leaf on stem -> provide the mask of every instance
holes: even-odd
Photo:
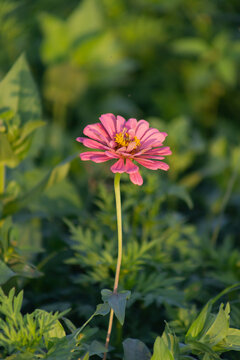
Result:
[[[115,293],[107,289],[105,289],[101,291],[103,301],[108,303],[109,305],[113,310],[117,318],[121,324],[122,326],[124,323],[125,315],[126,303],[128,298],[129,300],[131,293],[130,291],[123,291],[119,293]]]

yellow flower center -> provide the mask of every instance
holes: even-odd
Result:
[[[128,133],[123,131],[124,132],[117,133],[114,138],[116,143],[117,143],[119,147],[126,147],[131,143],[135,143],[133,149],[137,148],[141,143],[139,139],[138,139],[135,135],[133,139],[131,139]]]

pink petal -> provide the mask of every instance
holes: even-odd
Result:
[[[88,137],[101,142],[106,143],[108,144],[108,140],[110,139],[108,134],[104,128],[102,124],[98,123],[94,124],[88,125],[84,128],[83,133]]]
[[[137,172],[138,172],[139,168],[139,167],[130,160],[128,159],[126,159],[125,172],[129,173],[127,174],[131,174]]]
[[[112,164],[111,171],[114,173],[121,173],[125,172],[125,168],[124,161],[121,157],[113,166]]]
[[[144,120],[140,120],[137,125],[135,133],[136,137],[141,140],[141,138],[149,128],[149,124],[148,122]]]
[[[135,129],[137,125],[137,120],[134,118],[130,118],[125,124],[125,126],[128,130],[131,129]]]
[[[119,159],[120,157],[120,155],[119,155],[114,152],[106,151],[105,154],[109,156],[109,157],[113,159],[114,158],[115,158]]]
[[[123,117],[118,115],[117,117],[116,126],[116,132],[118,133],[122,132],[123,129],[126,121]]]
[[[111,138],[113,139],[115,134],[116,134],[116,119],[114,115],[110,113],[106,114],[104,114],[99,118],[102,124],[106,130],[110,137]]]
[[[82,143],[85,138],[83,137],[77,137],[76,140],[77,141]]]
[[[152,170],[162,169],[163,170],[168,170],[170,166],[165,163],[160,161],[156,161],[145,159],[139,158],[135,158],[136,161],[145,167]]]
[[[132,143],[131,141],[127,147],[127,152],[131,152],[135,147],[136,149],[136,143],[133,141]]]
[[[96,154],[91,156],[90,160],[96,163],[100,163],[105,162],[110,160],[112,159],[105,154],[100,154],[96,153]]]
[[[134,172],[136,173],[131,173],[129,177],[130,177],[130,179],[134,185],[135,184],[141,186],[143,184],[143,180],[139,172]]]
[[[168,133],[160,132],[156,129],[155,128],[151,128],[145,133],[141,140],[145,142],[146,141],[152,139],[150,140],[156,141],[156,140],[162,143],[165,139]]]
[[[95,151],[91,151],[89,152],[84,152],[79,155],[81,159],[82,160],[84,161],[91,160],[91,156],[95,155],[96,154],[98,153]],[[103,152],[99,152],[100,154],[104,154]]]
[[[148,155],[160,155],[161,157],[161,155],[165,156],[173,154],[172,153],[170,149],[170,147],[160,147],[162,148],[157,148],[149,150],[143,154],[145,155],[143,156]]]
[[[161,160],[166,158],[162,156],[151,155],[147,155],[143,154],[145,155],[141,156],[142,159],[152,159]]]
[[[109,149],[108,147],[94,140],[89,139],[85,138],[83,138],[82,142],[84,146],[95,149]]]

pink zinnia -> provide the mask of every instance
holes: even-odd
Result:
[[[114,159],[118,159],[111,167],[112,173],[128,173],[132,182],[137,185],[143,185],[143,180],[139,172],[139,168],[134,162],[138,163],[149,169],[154,170],[161,169],[166,171],[170,168],[167,164],[161,161],[167,155],[171,155],[171,151],[169,147],[163,147],[163,142],[168,134],[153,128],[149,128],[149,123],[144,120],[138,121],[132,117],[127,121],[121,116],[115,117],[112,113],[107,114],[103,114],[100,118],[101,123],[98,123],[86,126],[83,131],[84,135],[88,136],[89,138],[78,137],[76,140],[82,143],[86,147],[104,151],[94,151],[84,152],[80,154],[80,158],[85,161],[90,160],[97,163],[105,162]]]

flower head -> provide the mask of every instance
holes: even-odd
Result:
[[[112,173],[121,173],[125,172],[129,174],[131,181],[135,184],[142,185],[143,180],[139,172],[139,168],[136,163],[140,164],[149,169],[154,170],[161,169],[166,171],[170,168],[167,164],[161,161],[167,155],[171,155],[171,151],[169,147],[163,147],[163,142],[168,134],[153,128],[149,128],[149,123],[144,120],[137,121],[134,117],[126,121],[122,116],[115,116],[109,113],[103,114],[100,118],[100,123],[88,125],[84,128],[83,133],[89,138],[78,137],[76,140],[80,142],[85,146],[92,149],[103,150],[101,151],[90,151],[81,153],[80,158],[85,161],[90,160],[97,163],[105,162],[113,159],[117,160],[111,167]]]

